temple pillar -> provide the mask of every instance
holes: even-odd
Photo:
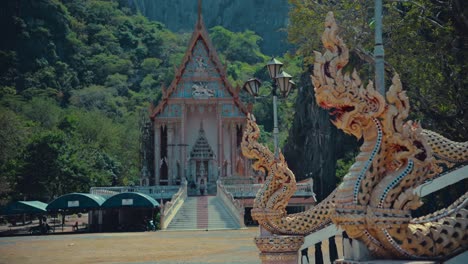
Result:
[[[161,158],[160,153],[160,142],[161,138],[160,136],[161,124],[155,122],[154,127],[154,179],[155,177],[154,182],[155,185],[159,185],[160,175],[160,162]]]
[[[235,175],[235,166],[236,162],[235,153],[235,134],[236,136],[235,129],[235,123],[231,121],[230,124],[229,128],[230,132],[230,144],[231,162],[231,168],[230,173],[231,175]]]
[[[181,159],[182,173],[181,177],[186,180],[188,177],[187,172],[188,174],[187,165],[186,148],[187,150],[186,143],[186,134],[185,130],[186,118],[186,108],[185,104],[182,104],[182,112],[181,127],[180,131],[181,147]]]
[[[220,170],[217,168],[220,167],[222,163],[223,154],[224,150],[223,137],[223,121],[221,115],[222,104],[220,103],[219,103],[216,109],[217,121],[218,137],[218,151],[217,156],[215,160],[216,163],[214,169],[216,171]],[[217,179],[218,175],[216,172],[216,178],[215,182]]]
[[[209,160],[209,167],[208,165],[209,169],[209,177],[208,175],[209,179],[209,182],[216,182],[216,173],[215,175],[216,169],[216,163],[215,165],[216,161],[214,160]]]
[[[180,162],[182,158],[182,147],[181,143],[182,139],[181,128],[182,122],[177,122],[176,124],[175,122],[174,139],[174,145],[173,150],[174,148],[174,172],[171,184],[176,185],[179,180],[180,183],[182,173],[181,172],[181,166]]]
[[[196,160],[191,160],[190,163],[190,171],[193,182],[197,182],[196,175]]]
[[[304,236],[282,235],[276,235],[272,234],[260,226],[260,236],[255,238],[255,242],[260,252],[259,256],[263,264],[295,264],[299,263],[300,256],[299,251],[301,247],[304,242]]]
[[[174,147],[174,124],[172,123],[168,123],[167,128],[167,153],[168,177],[168,185],[171,185],[173,180],[175,158],[173,145]]]
[[[224,142],[224,122],[222,119],[220,122],[220,132],[219,139],[221,143],[221,147],[219,153],[220,153],[217,158],[218,158],[217,165],[218,176],[221,178],[222,175],[221,170],[223,166],[224,156],[225,147]]]

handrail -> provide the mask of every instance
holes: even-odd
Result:
[[[468,178],[468,165],[464,165],[466,166],[458,167],[442,174],[448,174],[443,177],[438,176],[433,179],[426,182],[414,189],[414,193],[422,197],[444,188],[448,186],[456,183],[467,178]]]
[[[100,195],[105,197],[109,197],[116,194],[126,192],[137,192],[149,195],[150,196],[157,200],[162,199],[168,199],[172,197],[176,193],[179,191],[179,186],[164,186],[158,185],[160,186],[124,186],[102,187],[90,187],[90,193],[93,194]]]
[[[238,223],[240,228],[245,228],[244,217],[245,210],[244,207],[240,201],[235,199],[234,198],[233,194],[227,191],[221,181],[217,180],[217,196],[223,203],[228,210],[231,215],[236,219]]]
[[[161,211],[160,222],[160,226],[162,230],[165,230],[179,210],[181,208],[187,197],[187,183],[184,179],[178,192],[172,196],[171,200],[167,202],[162,206]]]
[[[231,193],[235,198],[251,198],[256,197],[257,193],[264,184],[223,184],[223,186],[227,192]],[[307,182],[297,183],[297,189],[294,196],[313,196],[315,199],[315,195],[313,191],[313,181],[311,177]]]

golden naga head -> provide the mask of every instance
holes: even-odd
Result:
[[[327,16],[325,24],[326,28],[322,36],[322,41],[326,50],[323,54],[315,51],[315,62],[313,75],[311,76],[314,87],[317,104],[323,108],[329,110],[332,117],[332,123],[338,128],[361,139],[364,129],[370,125],[371,119],[380,116],[385,110],[385,98],[375,90],[371,80],[365,88],[356,71],[343,73],[343,69],[348,62],[349,54],[349,50],[337,34],[338,28],[331,11]]]

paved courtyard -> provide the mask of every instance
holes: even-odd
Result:
[[[257,228],[250,228],[246,230],[213,231],[159,232],[112,233],[76,234],[35,236],[0,237],[0,263],[136,263],[260,263],[256,246],[253,241],[253,237],[258,233]]]

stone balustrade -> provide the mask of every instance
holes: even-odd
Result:
[[[130,192],[137,192],[145,194],[159,201],[159,199],[168,199],[172,198],[174,194],[178,192],[181,186],[122,186],[116,186],[114,187],[91,187],[90,192],[92,194],[100,195],[107,198],[114,195],[119,193]]]
[[[236,198],[254,198],[259,190],[264,184],[235,184],[229,185],[225,184],[227,185],[223,185],[225,190],[230,193]],[[313,180],[309,178],[309,181],[301,183],[297,183],[297,189],[294,196],[315,196],[313,189]]]
[[[173,195],[170,201],[166,202],[162,207],[160,221],[160,226],[162,230],[166,229],[185,201],[187,197],[187,182],[183,181],[181,186],[178,192]]]
[[[243,205],[242,204],[239,200],[234,199],[234,197],[231,193],[227,191],[221,181],[217,181],[217,196],[223,203],[230,213],[231,215],[235,217],[238,223],[240,228],[245,228],[244,217],[245,210]]]

